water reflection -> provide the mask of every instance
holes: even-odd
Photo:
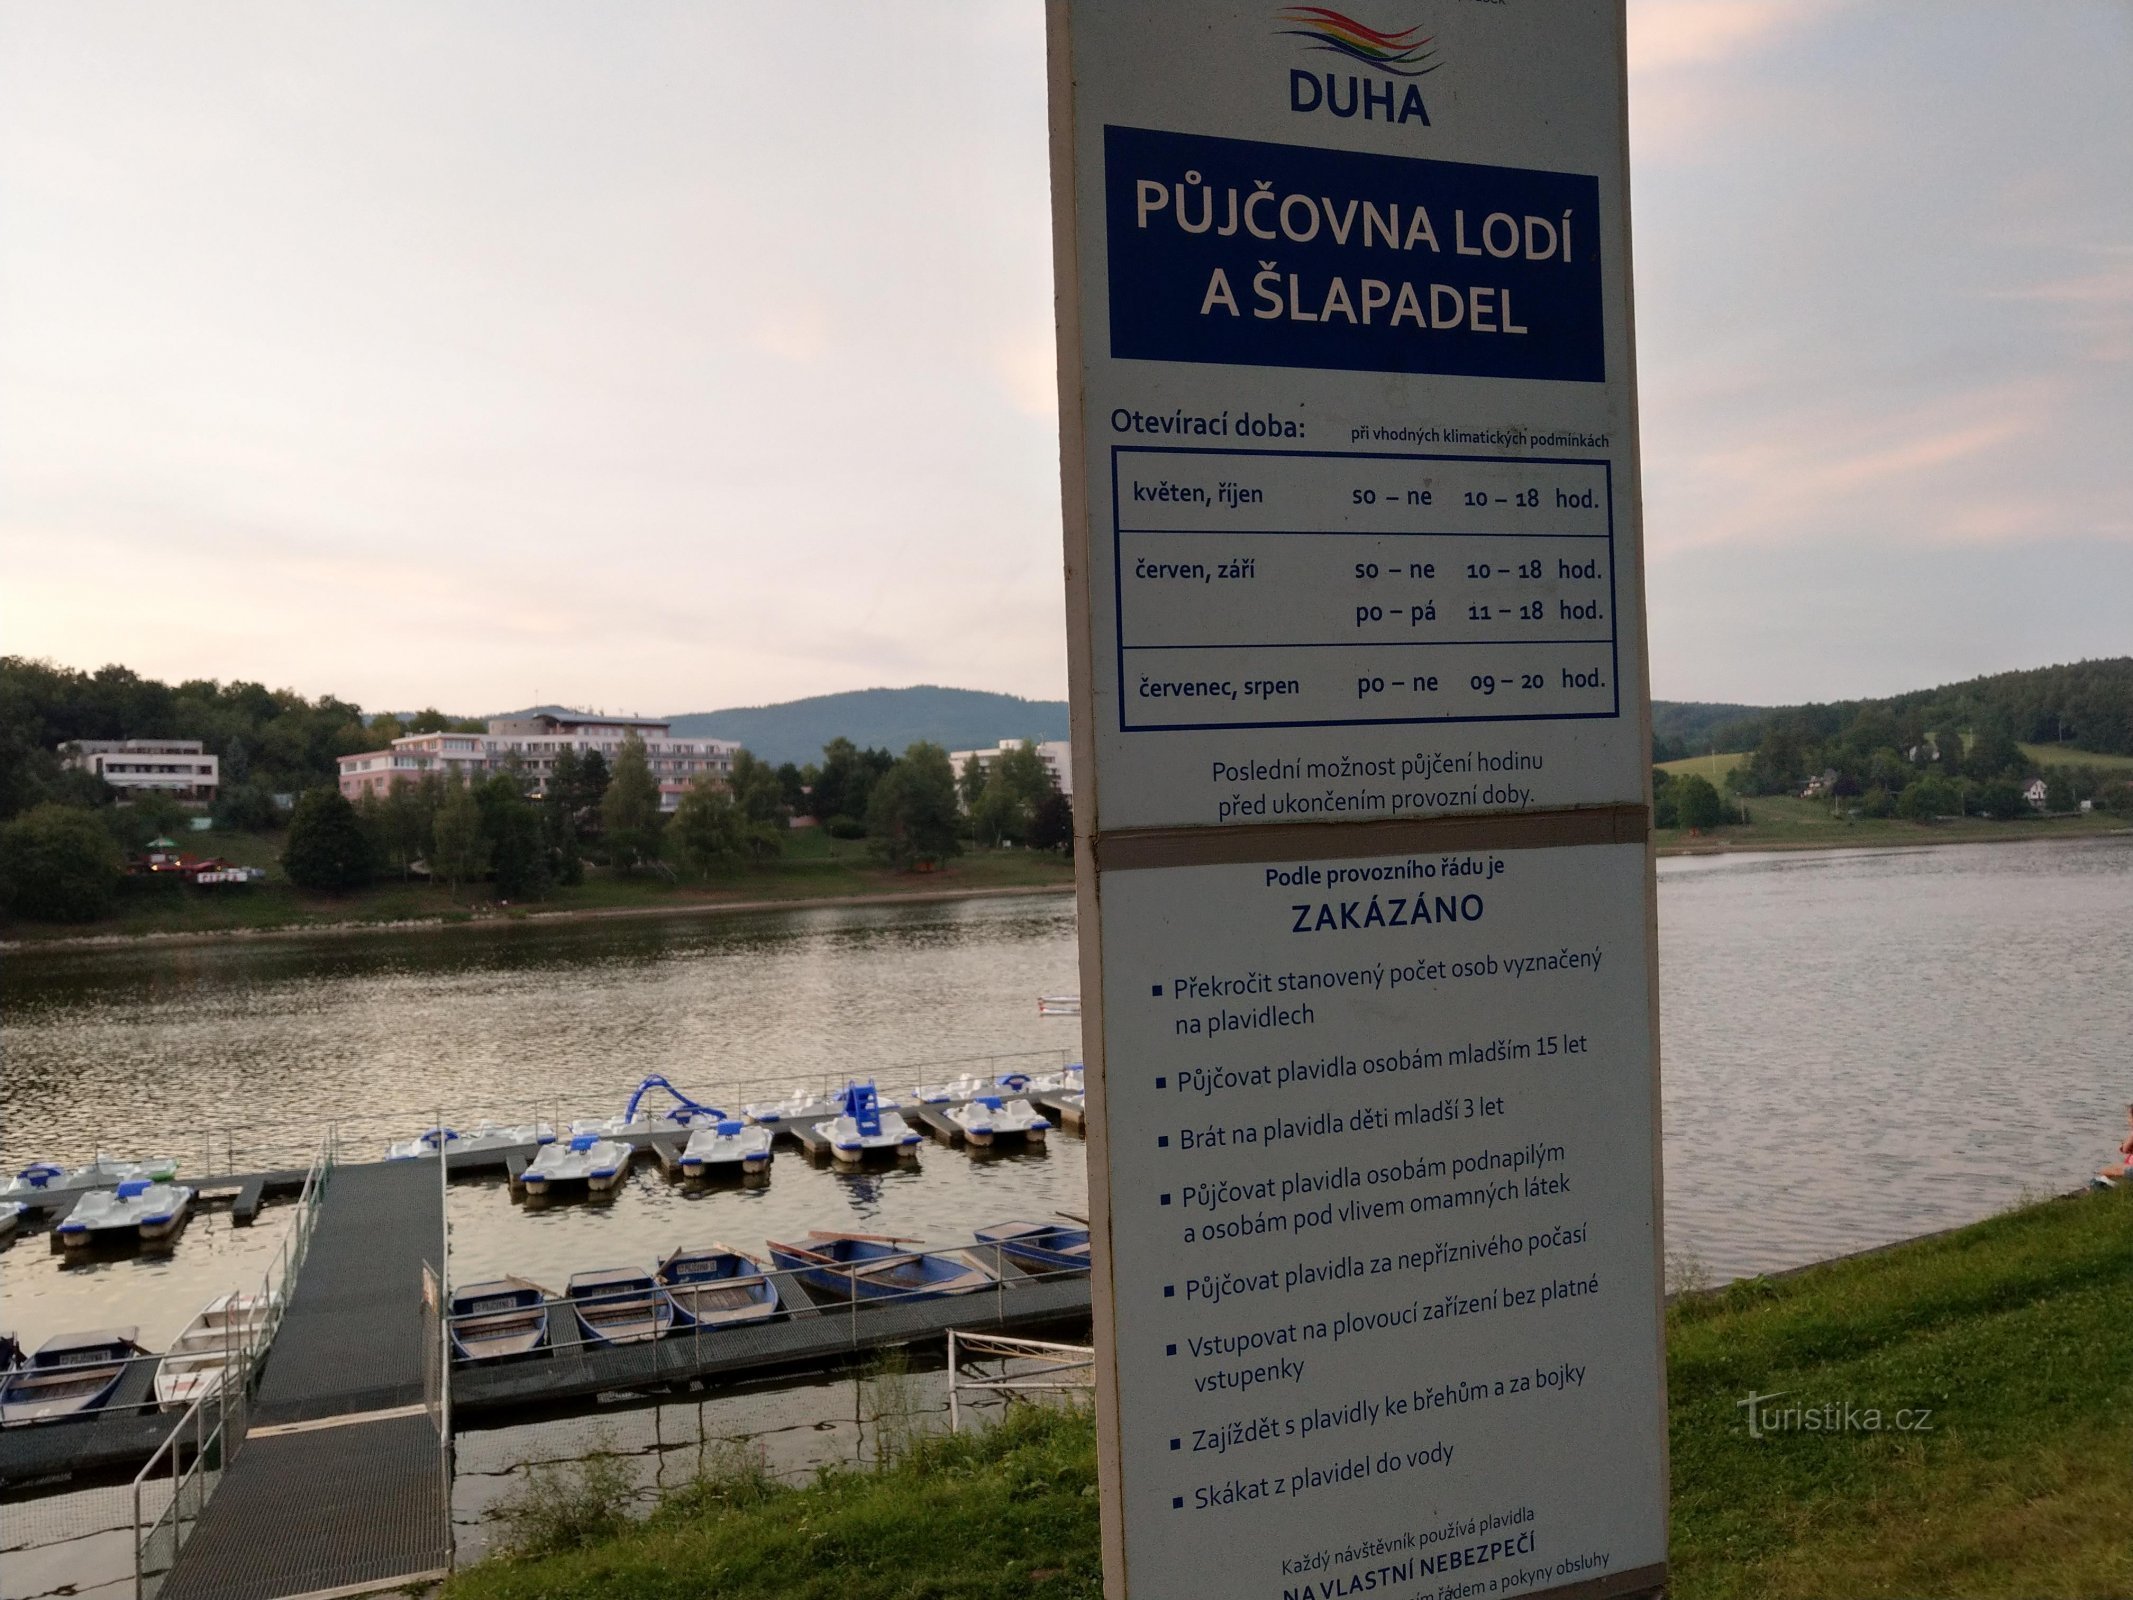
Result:
[[[897,1086],[923,1062],[1024,1050],[1075,1052],[1078,1022],[1035,1015],[1034,996],[1077,986],[1073,908],[1059,897],[270,941],[18,956],[6,963],[6,1158],[163,1143],[194,1162],[260,1156],[274,1137],[300,1155],[322,1117],[342,1117],[354,1148],[413,1132],[438,1115],[553,1120],[614,1107],[643,1073],[658,1070],[696,1091],[860,1073]],[[1660,891],[1668,1246],[1715,1278],[1780,1267],[1972,1219],[2021,1197],[2076,1185],[2108,1154],[2133,1091],[2133,840],[1682,859],[1662,863]],[[780,1229],[835,1225],[944,1238],[1002,1216],[1085,1209],[1082,1146],[1065,1138],[1051,1155],[985,1163],[930,1145],[919,1169],[842,1177],[781,1156],[768,1189],[688,1194],[641,1170],[614,1207],[533,1214],[477,1184],[453,1190],[454,1260],[540,1276],[641,1258],[708,1235],[751,1248]],[[38,1326],[111,1321],[111,1298],[80,1305],[56,1272],[25,1273],[20,1247],[0,1259],[0,1284],[15,1302],[32,1281]],[[167,1265],[179,1320],[220,1286],[224,1263],[189,1240]]]

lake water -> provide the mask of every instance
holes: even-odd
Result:
[[[1078,1021],[1036,1016],[1035,996],[1077,988],[1073,904],[1062,895],[919,905],[14,954],[5,962],[2,1160],[170,1152],[194,1169],[304,1164],[324,1122],[338,1121],[347,1160],[432,1124],[609,1114],[643,1075],[658,1071],[712,1103],[858,1073],[893,1089],[960,1070],[955,1061],[1039,1067],[1079,1055]],[[2112,1152],[2133,1094],[2133,839],[1668,860],[1659,868],[1667,1242],[1671,1271],[1709,1281],[1782,1268],[1981,1218],[2026,1196],[2076,1187]],[[767,1187],[690,1194],[642,1166],[613,1205],[514,1207],[500,1181],[454,1185],[450,1209],[454,1278],[521,1272],[553,1286],[580,1268],[648,1261],[678,1244],[716,1238],[748,1249],[794,1228],[844,1227],[952,1241],[989,1220],[1084,1209],[1087,1172],[1079,1140],[1055,1135],[1048,1154],[981,1161],[929,1144],[917,1169],[851,1177],[781,1154]],[[0,1321],[30,1342],[62,1329],[133,1323],[158,1347],[212,1294],[255,1277],[275,1249],[286,1208],[269,1208],[250,1231],[204,1213],[169,1254],[71,1265],[34,1236],[0,1252]],[[762,1432],[782,1464],[856,1448],[850,1384],[731,1403],[713,1432]],[[583,1428],[470,1435],[461,1445],[463,1492],[477,1506],[528,1454],[567,1453]],[[688,1460],[686,1407],[621,1423],[653,1462]],[[21,1529],[11,1517],[0,1564],[27,1571]],[[4,1583],[7,1596],[49,1592],[47,1576]]]

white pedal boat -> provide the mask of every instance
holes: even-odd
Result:
[[[529,1195],[543,1195],[582,1185],[590,1192],[603,1192],[617,1187],[627,1175],[633,1152],[629,1146],[585,1133],[544,1146],[524,1171],[520,1181]]]
[[[815,1132],[829,1143],[834,1158],[841,1163],[857,1164],[872,1154],[889,1154],[901,1159],[915,1159],[923,1136],[907,1124],[898,1111],[882,1109],[873,1083],[849,1083],[842,1098],[842,1113],[831,1120],[815,1124]]]
[[[152,1182],[167,1182],[175,1177],[179,1163],[171,1157],[152,1157],[136,1161],[116,1158],[100,1152],[88,1164],[69,1170],[54,1162],[38,1161],[21,1170],[1,1193],[0,1197],[15,1199],[116,1184],[131,1179],[146,1179]]]
[[[944,1115],[962,1130],[967,1143],[981,1148],[993,1145],[996,1141],[1020,1138],[1030,1145],[1041,1145],[1052,1127],[1051,1122],[1023,1099],[1005,1099],[989,1094],[949,1109]]]
[[[415,1138],[389,1144],[385,1158],[390,1161],[418,1159],[435,1156],[441,1139],[448,1154],[529,1145],[548,1145],[557,1138],[552,1127],[544,1123],[511,1126],[485,1120],[466,1133],[450,1128],[433,1128]]]
[[[13,1231],[26,1209],[23,1203],[15,1201],[0,1201],[0,1238],[4,1238]]]
[[[748,1121],[774,1129],[784,1124],[807,1123],[838,1115],[843,1110],[844,1094],[797,1088],[783,1101],[746,1104],[740,1110]],[[880,1110],[898,1110],[901,1102],[895,1097],[877,1094],[875,1103]]]
[[[727,1120],[726,1112],[693,1100],[660,1075],[655,1074],[644,1078],[631,1094],[622,1112],[609,1118],[573,1121],[570,1126],[571,1135],[591,1134],[605,1139],[698,1129]],[[676,1103],[656,1114],[644,1106],[647,1094],[661,1091]]]
[[[824,1093],[797,1088],[783,1100],[748,1104],[742,1106],[742,1114],[749,1121],[759,1125],[774,1128],[783,1123],[806,1122],[833,1115],[840,1109],[840,1098]]]
[[[766,1171],[772,1160],[773,1134],[768,1127],[728,1119],[708,1127],[699,1127],[691,1136],[680,1158],[684,1177],[699,1178],[739,1174],[752,1175]]]
[[[56,1230],[64,1247],[73,1248],[130,1237],[150,1241],[169,1237],[181,1227],[196,1193],[191,1187],[151,1182],[144,1178],[128,1178],[114,1190],[95,1189],[83,1193],[66,1220]]]
[[[164,1410],[181,1410],[218,1390],[230,1368],[241,1368],[246,1355],[270,1325],[273,1305],[266,1296],[226,1293],[207,1303],[165,1353],[155,1372],[154,1389],[158,1403]]]
[[[942,1083],[918,1085],[911,1092],[911,1097],[921,1105],[944,1105],[964,1101],[995,1092],[998,1086],[991,1077],[975,1074],[965,1074]]]
[[[1038,1094],[1079,1093],[1085,1089],[1083,1063],[1075,1062],[1055,1072],[1035,1075],[1027,1080],[1026,1092]]]

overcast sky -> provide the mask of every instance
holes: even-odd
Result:
[[[115,659],[158,677],[246,677],[384,707],[502,708],[542,700],[662,713],[926,681],[1054,697],[1064,693],[1041,10],[1032,2],[808,8],[712,3],[9,3],[0,24],[0,648],[90,667]],[[1770,702],[1888,692],[1999,669],[2133,649],[2133,5],[2050,0],[2015,7],[1934,0],[1647,0],[1631,6],[1635,235],[1654,689],[1662,697]]]

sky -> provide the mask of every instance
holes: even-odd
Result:
[[[1051,698],[1065,695],[1042,21],[1035,3],[840,5],[800,51],[785,9],[708,0],[126,4],[17,0],[0,11],[0,649],[87,668],[118,660],[149,676],[246,678],[383,707],[485,711],[547,701],[659,714],[925,681]],[[1661,698],[1775,703],[1894,692],[2008,668],[2133,651],[2133,6],[2084,0],[1635,0],[1630,6],[1633,213],[1653,691]]]

